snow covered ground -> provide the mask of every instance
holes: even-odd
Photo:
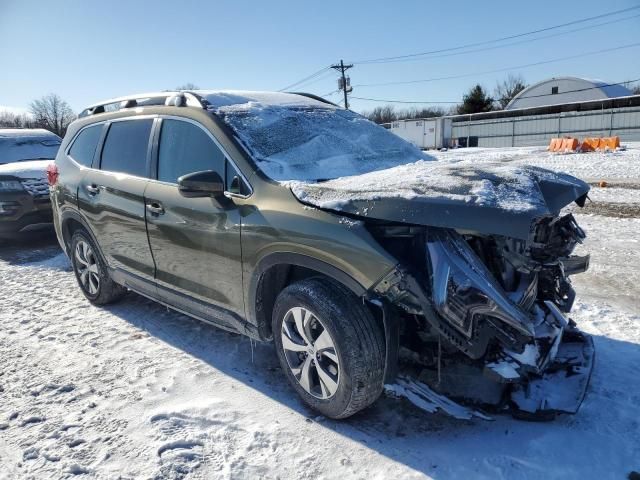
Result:
[[[480,161],[528,163],[569,172],[591,181],[608,180],[611,187],[593,189],[592,202],[577,218],[590,236],[582,249],[592,253],[591,270],[574,278],[579,297],[573,317],[582,328],[594,335],[598,355],[589,393],[578,415],[561,417],[550,423],[529,423],[499,416],[490,421],[478,419],[463,421],[421,411],[406,402],[383,398],[371,408],[341,423],[320,418],[303,406],[285,380],[270,345],[252,345],[247,338],[226,333],[173,312],[131,293],[122,303],[105,308],[92,307],[81,295],[67,261],[51,237],[35,243],[0,247],[0,478],[207,478],[386,479],[529,478],[625,478],[631,470],[640,471],[640,213],[640,144],[631,145],[626,152],[607,154],[552,155],[539,148],[517,149],[470,149],[436,153],[441,162],[472,157]],[[624,205],[623,214],[610,205]]]

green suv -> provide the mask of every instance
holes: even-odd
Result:
[[[91,303],[102,305],[121,299],[129,289],[188,315],[261,341],[272,341],[289,382],[307,404],[328,417],[344,419],[374,402],[388,383],[389,390],[413,400],[438,396],[530,417],[576,411],[584,396],[593,364],[593,343],[566,316],[575,295],[568,276],[586,270],[589,258],[571,255],[574,248],[585,236],[571,214],[560,215],[561,208],[574,201],[583,206],[589,187],[573,177],[536,168],[441,164],[393,134],[354,113],[309,94],[229,91],[174,91],[131,96],[102,102],[87,108],[69,128],[50,174],[55,229],[60,243],[71,260],[81,290]]]

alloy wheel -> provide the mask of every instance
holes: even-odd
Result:
[[[80,281],[84,289],[92,295],[96,295],[98,293],[100,285],[99,269],[96,256],[91,246],[86,242],[82,240],[77,242],[75,250],[76,267]]]
[[[340,365],[335,344],[329,332],[320,319],[304,307],[294,307],[287,312],[282,323],[281,339],[287,362],[295,378],[306,392],[319,399],[329,399],[335,394],[338,388],[340,379]]]

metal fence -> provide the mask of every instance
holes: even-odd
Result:
[[[505,118],[482,119],[470,114],[466,120],[464,115],[453,117],[451,139],[457,139],[460,144],[483,147],[534,146],[548,144],[550,139],[554,137],[570,136],[580,138],[619,135],[622,141],[640,141],[640,107],[629,107],[605,108],[596,110],[563,112],[548,114],[512,116]]]

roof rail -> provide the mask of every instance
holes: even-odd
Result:
[[[122,109],[146,106],[184,106],[200,108],[206,108],[206,102],[202,100],[199,96],[187,91],[165,91],[125,96],[107,100],[91,105],[83,110],[79,115],[80,118],[101,113],[117,111]]]

